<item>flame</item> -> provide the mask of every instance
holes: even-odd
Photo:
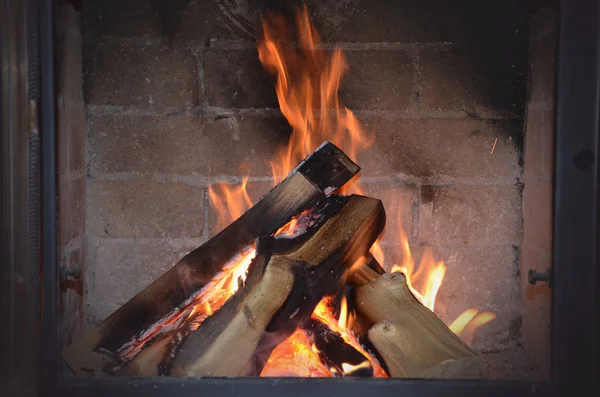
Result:
[[[489,312],[479,312],[479,310],[475,308],[470,308],[466,310],[449,325],[449,328],[467,344],[472,344],[476,329],[488,323],[496,318],[496,314]]]
[[[365,368],[369,368],[370,366],[370,362],[369,360],[365,360],[365,361],[357,365],[353,365],[346,363],[342,363],[342,368],[345,374],[348,375],[360,369]]]
[[[390,267],[385,265],[383,251],[377,242],[372,246],[371,253],[387,271],[403,273],[406,277],[408,287],[416,298],[426,307],[434,312],[437,294],[442,284],[447,268],[444,261],[436,261],[431,249],[427,248],[423,251],[418,267],[415,267],[415,260],[412,254],[407,236],[402,224],[400,204],[397,211],[398,216],[399,234],[398,239],[401,248],[402,264],[394,264]],[[466,310],[455,320],[449,326],[450,330],[460,337],[465,343],[470,344],[477,329],[491,321],[496,317],[493,313],[487,312],[480,313],[475,307]]]
[[[293,45],[295,39],[280,16],[271,15],[263,19],[263,37],[258,44],[258,55],[263,66],[276,77],[276,91],[281,111],[293,129],[288,145],[279,149],[275,158],[270,162],[274,183],[281,181],[297,164],[326,140],[338,146],[355,162],[359,153],[373,144],[376,135],[367,133],[355,115],[339,101],[338,91],[342,77],[347,68],[346,60],[339,48],[330,53],[323,48],[318,34],[310,23],[306,6],[297,15],[297,46]],[[217,277],[182,309],[168,316],[164,322],[145,333],[133,346],[129,346],[124,358],[131,358],[140,346],[162,330],[185,323],[193,330],[223,305],[237,290],[244,281],[248,267],[256,254],[254,247],[250,247],[229,263]],[[399,239],[403,256],[402,263],[386,268],[384,251],[377,240],[370,252],[385,269],[402,272],[406,275],[409,288],[420,302],[433,311],[436,298],[446,272],[444,261],[436,261],[430,250],[425,250],[417,267],[405,232],[400,225]],[[314,376],[331,377],[335,371],[327,368],[320,360],[317,349],[303,330],[298,329],[272,352],[260,376]],[[381,365],[363,347],[350,329],[354,318],[348,311],[348,305],[344,298],[337,320],[331,308],[331,298],[324,298],[315,309],[311,317],[322,322],[341,335],[343,340],[365,356],[366,360],[358,365],[342,364],[344,374],[350,374],[359,369],[372,366],[375,377],[388,377]],[[220,183],[209,187],[209,196],[218,216],[217,225],[222,229],[243,214],[253,204],[247,192],[249,173],[248,168],[238,187]],[[477,309],[468,309],[450,325],[451,330],[470,343],[476,328],[494,319],[493,313],[479,313]],[[292,235],[297,227],[296,217],[273,234],[283,236]],[[363,194],[356,178],[344,188],[347,193]]]
[[[243,177],[241,185],[235,187],[225,184],[218,184],[214,186],[210,186],[208,190],[210,200],[216,211],[218,216],[218,220],[217,224],[220,231],[239,217],[248,209],[253,205],[252,201],[249,196],[247,190],[247,186],[249,175],[247,174]]]
[[[318,351],[314,345],[310,341],[305,331],[297,329],[294,333],[272,351],[267,362],[260,375],[262,377],[281,377],[285,376],[300,377],[332,377],[332,373],[328,369],[321,361],[318,355]]]
[[[387,375],[377,360],[363,348],[361,344],[350,328],[355,320],[353,316],[349,315],[345,297],[343,297],[341,306],[340,315],[337,321],[331,308],[332,304],[331,298],[327,297],[322,299],[316,307],[311,316],[312,318],[320,321],[328,326],[331,330],[340,334],[344,341],[362,354],[369,362],[373,369],[373,373],[375,377],[387,377]],[[346,370],[344,374],[349,374]]]
[[[265,68],[276,77],[276,91],[281,111],[293,129],[287,146],[280,149],[275,160],[270,162],[275,183],[282,180],[292,169],[299,162],[312,152],[324,141],[330,141],[342,149],[351,159],[356,160],[357,153],[373,144],[374,137],[366,134],[360,123],[353,113],[339,102],[338,91],[343,74],[348,67],[340,49],[335,49],[329,57],[328,51],[322,48],[319,36],[309,20],[307,8],[305,6],[297,15],[297,35],[299,46],[293,46],[294,38],[282,17],[273,14],[263,19],[263,37],[258,44],[259,59]]]
[[[201,290],[184,303],[182,308],[175,310],[152,326],[141,335],[119,349],[119,354],[125,359],[131,359],[151,340],[158,334],[187,325],[187,330],[192,331],[198,328],[204,320],[222,307],[225,303],[238,289],[240,284],[245,282],[247,270],[256,254],[255,246],[250,246],[230,260],[218,274]]]

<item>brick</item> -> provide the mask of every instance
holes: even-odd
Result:
[[[97,105],[117,105],[147,107],[156,107],[163,106],[174,107],[181,106],[185,107],[197,105],[199,88],[196,61],[190,50],[176,46],[133,45],[114,41],[107,41],[100,44],[89,44],[84,58],[84,91],[86,103]]]
[[[86,221],[85,217],[86,205],[86,198],[87,192],[86,187],[86,181],[83,176],[72,179],[71,184],[71,195],[66,204],[70,206],[71,218],[71,232],[70,239],[82,239],[85,235],[85,231]]]
[[[63,247],[73,240],[83,238],[85,231],[85,208],[86,188],[84,179],[81,177],[73,179],[64,179],[60,181],[58,193],[59,217],[58,223],[59,239],[59,247]]]
[[[545,273],[551,266],[552,262],[551,249],[536,246],[524,243],[520,256],[521,274],[522,304],[523,322],[521,339],[528,363],[532,367],[537,369],[537,376],[544,379],[548,379],[550,374],[551,330],[551,291],[546,283],[538,283],[534,285],[530,285],[527,280],[527,272],[532,269]]]
[[[85,112],[82,93],[82,69],[81,36],[79,23],[80,13],[76,11],[69,5],[64,4],[57,8],[56,57],[57,113],[58,155],[58,166],[60,175],[65,175],[70,171],[83,169],[83,142],[85,131]]]
[[[530,106],[527,113],[524,144],[524,181],[526,184],[537,181],[542,182],[552,183],[554,172],[554,143],[555,121],[555,111],[553,106],[538,108],[534,106]]]
[[[347,5],[354,11],[345,23],[341,23],[338,32],[330,36],[330,40],[354,42],[459,42],[475,43],[495,41],[512,41],[517,40],[526,33],[523,27],[527,16],[525,5],[518,2],[480,2],[473,0],[458,2],[450,2],[442,0],[429,0],[417,2],[409,0],[368,2],[362,1],[358,4]],[[331,14],[329,19],[334,20],[339,15]]]
[[[271,176],[270,166],[265,160],[273,158],[279,146],[287,143],[287,134],[290,130],[286,122],[279,118],[266,118],[236,117],[215,119],[185,115],[181,116],[131,116],[103,115],[90,117],[89,122],[88,156],[92,171],[96,173],[108,172],[112,173],[133,172],[141,173],[198,174],[206,176],[237,175],[241,164],[252,164],[251,176]]]
[[[238,108],[279,108],[275,91],[275,80],[264,69],[258,58],[258,52],[254,50],[208,50],[203,53],[204,81],[206,95],[209,105],[227,108],[231,107]]]
[[[525,89],[526,52],[519,48],[513,48],[506,46],[490,46],[483,48],[454,46],[449,48],[426,50],[420,52],[419,67],[422,91],[421,100],[424,105],[432,109],[477,111],[481,109],[511,112],[515,114],[522,114],[524,105]]]
[[[464,119],[423,119],[415,120],[403,119],[399,120],[365,119],[364,123],[366,131],[375,132],[376,138],[372,146],[358,155],[358,163],[362,166],[362,176],[406,176],[426,183],[475,182],[513,184],[520,178],[519,151],[517,144],[518,131],[521,127],[509,122],[498,122]],[[496,138],[498,139],[493,155],[490,152]]]
[[[551,182],[537,182],[533,181],[524,185],[523,194],[523,244],[538,247],[542,247],[549,250],[552,248],[552,236],[553,204],[553,187]]]
[[[553,103],[555,99],[556,64],[557,62],[556,58],[558,41],[557,34],[550,34],[538,39],[532,39],[530,46],[530,90],[529,99],[531,103],[536,103],[540,102]]]
[[[201,244],[201,239],[157,239],[147,240],[106,238],[102,239],[91,238],[88,242],[88,260],[89,265],[86,271],[86,283],[88,290],[86,298],[86,313],[90,322],[97,324],[176,264],[181,258]]]
[[[517,187],[490,186],[437,187],[433,186],[423,186],[421,190],[421,198],[419,218],[419,239],[426,244],[454,244],[477,245],[520,245],[522,237],[521,193]]]
[[[339,93],[341,102],[351,109],[405,109],[409,104],[415,92],[413,73],[410,57],[404,52],[400,51],[349,51],[344,53],[348,63],[349,69],[342,82]]]
[[[483,362],[481,370],[481,379],[508,380],[532,380],[536,379],[543,380],[550,380],[549,378],[545,379],[539,378],[535,374],[527,364],[525,354],[521,347],[515,347],[508,350],[483,354]]]
[[[59,341],[61,349],[72,343],[73,339],[81,336],[84,321],[83,306],[83,297],[71,288],[60,292],[59,311]]]
[[[135,0],[124,2],[113,0],[106,1],[84,1],[84,21],[86,36],[92,41],[101,36],[114,37],[134,38],[175,39],[193,39],[203,41],[214,39],[234,39],[240,36],[233,31],[223,22],[223,15],[219,10],[216,2],[181,0],[173,0],[166,3],[159,3],[147,0]]]
[[[59,247],[63,247],[70,241],[71,231],[71,219],[72,215],[70,202],[72,193],[72,189],[70,180],[61,180],[58,187],[58,243]]]
[[[150,182],[134,181],[90,181],[89,185],[88,216],[88,232],[92,235],[114,237],[197,237],[202,236],[204,203],[204,188],[193,187],[180,183],[168,183],[162,184]]]
[[[383,235],[381,239],[381,244],[388,244],[399,243],[400,235],[400,231],[403,230],[409,240],[412,238],[413,230],[413,215],[417,208],[417,190],[415,186],[403,185],[367,184],[359,184],[358,185],[359,190],[356,193],[379,199],[382,201],[386,212],[386,227]],[[352,190],[348,193],[355,193]]]

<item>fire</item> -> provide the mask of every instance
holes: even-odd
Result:
[[[321,300],[313,312],[311,317],[327,325],[331,330],[340,334],[345,342],[361,353],[373,368],[374,377],[387,377],[387,375],[377,360],[368,353],[362,346],[350,328],[355,319],[348,314],[347,301],[343,296],[339,318],[336,320],[333,312],[331,308],[332,305],[331,298],[325,298]],[[346,370],[344,374],[350,374]],[[354,371],[360,368],[354,368]]]
[[[238,218],[248,209],[253,205],[252,201],[249,196],[247,190],[247,186],[249,175],[244,175],[242,182],[238,187],[233,187],[226,184],[219,184],[209,187],[209,197],[218,215],[218,226],[221,230]]]
[[[338,97],[339,86],[347,65],[341,50],[337,49],[330,56],[326,50],[322,48],[319,36],[309,20],[307,8],[297,14],[297,36],[299,48],[292,45],[294,38],[282,17],[273,14],[263,19],[263,38],[258,44],[259,58],[264,67],[276,77],[276,91],[281,111],[293,129],[288,145],[280,150],[275,161],[270,161],[275,182],[279,181],[289,173],[295,165],[316,149],[323,141],[328,140],[342,149],[351,159],[356,160],[357,153],[373,144],[374,137],[366,134],[360,123],[353,113],[339,102]]]
[[[407,236],[402,226],[401,207],[397,211],[398,216],[399,234],[398,239],[400,243],[402,255],[402,263],[390,266],[385,266],[385,256],[378,243],[371,248],[371,253],[386,270],[392,272],[402,272],[406,277],[408,286],[413,294],[421,303],[434,312],[436,296],[442,284],[447,268],[443,261],[436,261],[430,248],[426,248],[422,254],[418,267],[415,267],[415,260],[411,251]],[[495,314],[487,312],[479,313],[478,309],[472,308],[466,310],[448,326],[452,331],[468,344],[472,342],[476,329],[495,319]]]
[[[479,312],[479,310],[475,308],[469,308],[463,312],[460,316],[449,325],[449,328],[464,341],[469,345],[472,341],[477,328],[488,323],[496,318],[495,314],[488,312]]]
[[[374,142],[375,134],[367,133],[355,115],[338,100],[338,88],[348,65],[340,49],[328,52],[323,47],[318,34],[309,21],[307,8],[297,14],[297,33],[291,32],[281,16],[271,15],[263,19],[263,37],[258,44],[258,56],[264,67],[276,77],[276,91],[281,111],[291,126],[292,132],[287,146],[281,148],[270,163],[274,183],[281,181],[297,164],[326,140],[338,146],[353,160]],[[430,250],[425,250],[417,267],[406,234],[401,226],[398,238],[403,256],[402,263],[385,266],[384,250],[377,241],[371,249],[371,253],[386,270],[403,272],[414,295],[424,305],[434,312],[436,296],[442,284],[447,267],[443,261],[437,261]],[[316,348],[305,331],[298,329],[272,352],[260,376],[312,376],[331,377],[335,373],[320,361]],[[208,290],[203,298],[195,300],[187,319],[201,321],[218,309],[238,288],[255,253],[253,247],[238,258]],[[388,377],[381,365],[362,346],[351,330],[353,316],[349,313],[347,301],[342,300],[340,316],[336,318],[331,307],[331,298],[323,298],[312,314],[312,318],[322,322],[341,335],[344,340],[366,357],[364,362],[354,366],[346,363],[342,365],[345,375],[351,375],[355,370],[371,366],[376,377]],[[218,185],[209,189],[209,197],[218,215],[218,225],[223,228],[236,219],[253,204],[247,192],[248,172],[239,186]],[[451,330],[469,344],[477,327],[495,319],[492,313],[479,313],[477,309],[468,309],[449,326]],[[293,235],[297,225],[297,216],[273,234],[277,236]],[[362,189],[355,179],[346,192],[361,194]],[[293,45],[295,36],[299,45]]]
[[[322,363],[318,355],[318,351],[315,346],[311,342],[305,331],[297,329],[292,335],[274,349],[260,375],[262,377],[288,376],[293,377],[331,377],[333,376],[329,369]]]
[[[206,318],[221,308],[229,298],[235,294],[240,284],[245,281],[248,268],[256,254],[254,246],[250,246],[228,262],[220,273],[215,276],[204,288],[184,303],[183,308],[175,310],[150,328],[143,334],[121,348],[119,354],[126,359],[134,357],[143,347],[146,343],[159,334],[175,329],[185,327],[189,332],[197,329]]]

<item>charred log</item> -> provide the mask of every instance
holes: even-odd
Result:
[[[283,245],[283,249],[277,247],[276,239],[272,238],[258,245],[258,253],[251,266],[245,284],[220,310],[210,317],[184,340],[176,354],[169,373],[176,376],[247,376],[260,374],[268,356],[263,345],[260,355],[255,354],[267,332],[273,347],[290,335],[299,326],[305,326],[314,309],[323,296],[336,293],[345,282],[346,271],[359,258],[365,255],[384,227],[385,216],[382,204],[379,200],[354,195],[349,197],[339,213],[331,217],[306,240],[290,248],[290,241]]]
[[[75,373],[82,375],[104,368],[104,355],[90,353],[106,351],[113,355],[123,345],[142,334],[158,321],[180,306],[192,295],[203,288],[223,267],[229,260],[259,237],[271,235],[293,217],[324,199],[328,193],[340,187],[358,173],[359,169],[343,152],[327,141],[293,170],[291,174],[238,219],[206,243],[188,254],[166,273],[143,290],[107,318],[96,328],[63,350],[62,356]],[[94,356],[102,359],[94,360]]]

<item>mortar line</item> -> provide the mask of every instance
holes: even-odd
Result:
[[[193,51],[195,55],[197,66],[198,83],[199,85],[198,102],[199,106],[203,108],[208,106],[208,101],[206,95],[205,81],[204,64],[204,52],[202,48],[197,49]]]
[[[203,188],[204,211],[204,215],[203,234],[202,232],[203,237],[207,242],[210,236],[209,230],[210,226],[210,201],[209,196],[208,187]]]
[[[143,108],[109,105],[86,105],[86,117],[112,115],[121,116],[150,117],[213,117],[225,115],[234,116],[246,116],[262,118],[282,118],[283,116],[279,109],[271,108],[224,108],[207,105],[182,108]],[[360,119],[366,119],[375,118],[392,121],[396,120],[451,119],[461,120],[466,119],[474,119],[473,113],[477,116],[474,118],[481,121],[492,120],[518,120],[520,116],[514,114],[499,112],[487,109],[480,109],[470,112],[463,110],[438,110],[420,109],[398,110],[376,109],[353,109],[354,114]],[[315,111],[316,116],[320,116],[320,111]]]
[[[152,173],[129,172],[113,173],[106,173],[101,172],[92,174],[92,179],[99,181],[145,182],[160,183],[181,183],[193,187],[205,188],[217,183],[223,183],[231,185],[236,185],[242,183],[244,178],[237,175],[230,175],[208,176],[190,174],[186,175],[180,174]],[[415,186],[424,185],[438,187],[515,187],[515,182],[511,180],[503,181],[482,181],[479,179],[445,180],[424,180],[420,178],[404,176],[387,176],[385,177],[361,177],[359,180],[361,184],[366,185],[384,184],[390,186]],[[252,183],[263,182],[273,183],[273,176],[251,176],[247,181]]]
[[[414,42],[397,42],[393,41],[371,42],[343,42],[334,41],[322,43],[314,48],[328,50],[339,49],[347,51],[379,51],[402,50],[417,48],[443,48],[461,44],[448,41]],[[163,38],[133,37],[123,37],[107,35],[100,37],[97,44],[103,45],[109,42],[113,42],[135,46],[154,46],[159,47],[174,44],[190,48],[198,48],[206,45],[198,43],[198,40],[186,39],[178,39],[171,41]],[[256,50],[257,46],[256,41],[242,40],[216,40],[208,42],[207,50]],[[296,44],[294,48],[302,48],[302,46]]]
[[[146,173],[136,172],[122,172],[118,173],[102,172],[92,173],[92,179],[99,181],[126,181],[138,182],[142,181],[160,183],[182,183],[189,186],[196,187],[205,188],[217,183],[224,183],[233,185],[242,183],[244,178],[237,175],[229,175],[209,176],[190,174]],[[366,177],[359,178],[359,182],[364,185],[384,184],[391,186],[415,186],[424,185],[438,187],[510,187],[515,186],[515,182],[511,180],[503,181],[482,181],[479,179],[467,180],[469,179],[440,181],[430,180],[425,180],[416,177],[402,176]],[[273,182],[272,176],[250,176],[247,182]]]
[[[419,183],[416,187],[416,205],[414,209],[413,207],[413,212],[412,217],[413,215],[412,224],[413,228],[412,232],[412,236],[415,241],[419,241],[419,232],[420,224],[419,226],[420,218],[421,196],[421,187],[423,186]]]

